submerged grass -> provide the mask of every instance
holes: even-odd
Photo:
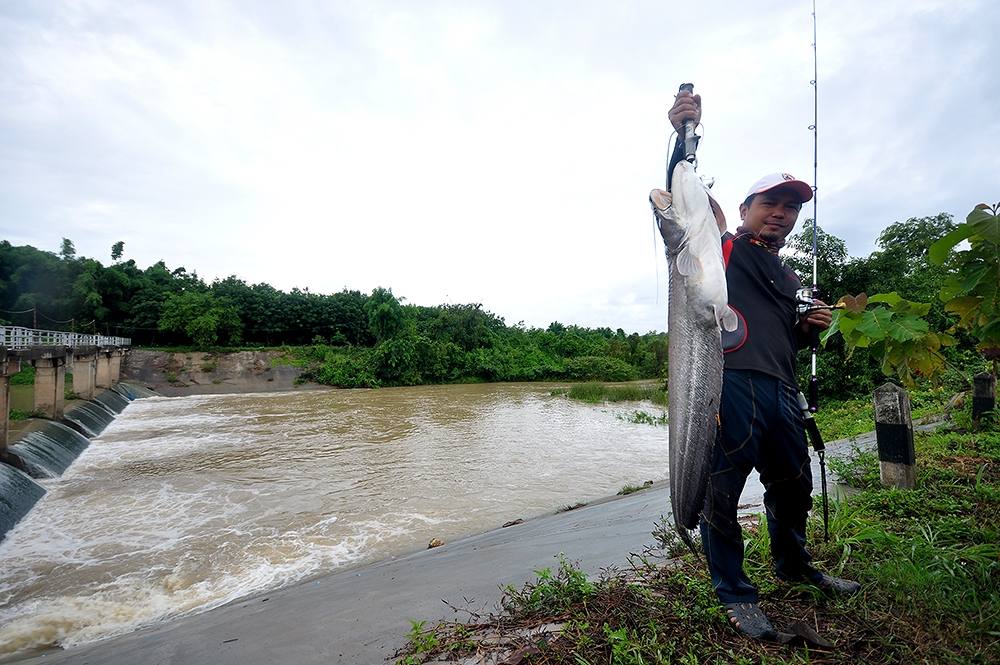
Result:
[[[567,390],[553,390],[551,394],[564,394],[570,398],[592,403],[610,403],[628,401],[648,401],[664,406],[668,405],[666,392],[662,384],[644,384],[640,383],[620,384],[607,384],[596,382],[587,383],[575,384]]]
[[[420,663],[439,658],[484,657],[513,664],[782,663],[1000,663],[1000,488],[1000,430],[974,432],[951,429],[916,434],[918,487],[908,491],[880,487],[877,455],[861,452],[833,464],[841,478],[857,486],[858,492],[832,505],[829,542],[823,542],[821,518],[811,517],[808,527],[812,554],[820,569],[863,582],[863,592],[849,599],[828,598],[809,585],[790,586],[780,583],[772,574],[767,531],[760,515],[746,521],[746,570],[761,590],[761,605],[780,629],[802,620],[836,645],[829,649],[756,643],[740,637],[727,623],[717,601],[703,560],[679,545],[668,523],[656,525],[657,548],[634,557],[627,571],[608,570],[592,580],[563,556],[557,570],[536,571],[536,579],[519,588],[506,587],[497,614],[426,627],[397,655],[401,663]]]
[[[668,425],[668,417],[666,412],[656,415],[643,410],[634,410],[629,412],[616,414],[616,417],[620,420],[634,424],[644,424],[657,426]]]

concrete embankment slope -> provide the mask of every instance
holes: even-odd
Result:
[[[287,354],[279,350],[244,351],[213,354],[205,352],[173,352],[144,349],[131,349],[125,357],[122,367],[122,379],[141,384],[164,396],[285,391],[324,388],[320,385],[301,381],[304,368],[292,364]]]
[[[653,545],[652,526],[669,507],[668,488],[662,483],[640,492],[595,503],[569,512],[545,516],[388,561],[336,573],[117,638],[24,661],[33,665],[60,663],[116,665],[168,664],[259,665],[284,662],[299,665],[384,663],[404,642],[410,619],[454,618],[442,600],[475,610],[491,609],[500,596],[498,585],[519,585],[534,577],[533,571],[546,567],[556,568],[561,551],[591,575],[610,565],[625,566],[630,552],[641,552],[646,545]],[[748,512],[760,512],[762,489],[756,478],[751,478],[741,500]],[[831,457],[849,452],[851,441],[840,441],[828,445]],[[853,442],[861,446],[872,446],[874,435],[864,435]],[[819,471],[814,462],[814,478],[819,479]]]

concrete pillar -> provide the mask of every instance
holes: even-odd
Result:
[[[36,370],[34,390],[34,407],[48,417],[55,420],[62,418],[64,410],[65,394],[65,355],[39,358],[33,361]]]
[[[996,377],[990,372],[982,372],[974,376],[973,383],[972,416],[974,427],[978,429],[982,415],[995,409],[996,403]]]
[[[79,395],[81,399],[87,400],[92,399],[94,395],[96,366],[96,354],[93,353],[85,355],[74,355],[73,360],[73,369],[72,373],[73,381],[73,392]]]
[[[97,388],[110,388],[112,384],[111,371],[111,351],[106,350],[102,350],[97,353],[96,360],[95,384]]]
[[[0,415],[0,458],[5,458],[9,435],[10,394],[9,389],[10,377],[20,371],[20,360],[16,358],[10,359],[6,358],[6,350],[2,350],[3,356],[0,362],[0,410],[2,410],[2,415]]]
[[[111,364],[110,375],[112,385],[118,383],[120,378],[122,358],[125,353],[120,349],[116,349],[111,354],[110,360]]]
[[[916,486],[915,461],[911,409],[908,393],[902,388],[888,382],[874,391],[875,424],[880,464],[880,476],[882,485],[910,489]]]

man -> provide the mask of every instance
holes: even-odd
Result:
[[[742,223],[735,235],[727,232],[724,215],[713,200],[722,238],[730,306],[737,312],[740,325],[735,333],[723,332],[724,372],[719,431],[715,444],[707,494],[700,525],[703,545],[715,590],[735,628],[756,639],[774,639],[778,634],[759,607],[757,590],[743,571],[743,532],[737,518],[738,501],[751,468],[757,468],[765,488],[764,503],[773,559],[778,577],[789,582],[809,582],[830,593],[853,594],[861,588],[858,583],[825,575],[812,567],[805,546],[806,517],[812,504],[811,468],[795,376],[795,353],[807,343],[811,335],[828,328],[833,318],[829,310],[813,310],[803,317],[797,315],[796,291],[802,287],[799,278],[778,259],[778,252],[793,229],[802,205],[813,197],[811,186],[786,174],[770,174],[753,185],[739,209]],[[685,120],[701,122],[701,96],[680,91],[667,117],[679,132]]]

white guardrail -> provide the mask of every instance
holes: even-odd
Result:
[[[75,348],[84,346],[117,347],[130,347],[130,338],[86,334],[32,329],[20,327],[0,326],[0,338],[5,349],[10,350],[20,350],[43,346],[58,346]]]

